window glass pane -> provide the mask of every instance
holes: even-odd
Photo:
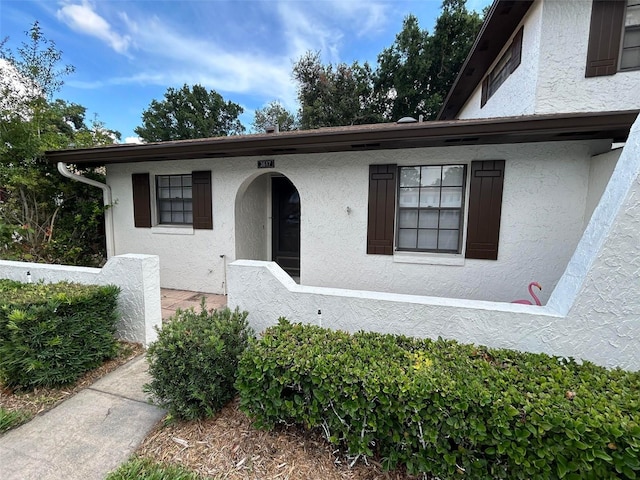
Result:
[[[192,176],[190,175],[183,175],[182,178],[182,183],[183,187],[190,187],[192,184]]]
[[[183,212],[172,212],[171,215],[171,219],[172,223],[184,223],[184,216]]]
[[[170,190],[170,197],[173,198],[182,198],[182,189],[179,187],[171,187]]]
[[[623,45],[624,49],[628,48],[640,46],[640,28],[635,29],[628,29],[625,33]]]
[[[183,194],[183,198],[192,198],[192,188],[190,187],[184,187],[182,192]]]
[[[190,212],[193,210],[192,201],[193,200],[184,200],[183,203],[183,211],[186,212]]]
[[[182,185],[182,176],[177,175],[174,175],[170,176],[170,185],[173,187],[181,187]]]
[[[460,222],[460,211],[454,210],[444,210],[440,212],[440,222],[439,227],[445,229],[455,229],[459,228]]]
[[[459,230],[440,230],[438,233],[438,248],[442,250],[453,250],[457,251],[458,247],[458,238]]]
[[[160,217],[160,223],[170,223],[171,221],[171,213],[169,212],[161,212]]]
[[[441,178],[442,166],[427,166],[422,168],[421,179],[421,186],[439,186],[441,183]]]
[[[193,216],[192,212],[185,212],[184,215],[184,222],[189,224],[193,223]]]
[[[170,192],[169,188],[159,188],[158,194],[159,198],[170,198]]]
[[[640,25],[640,5],[636,2],[632,2],[630,1],[627,7],[626,12],[625,26],[631,26]],[[632,4],[635,3],[635,5]]]
[[[421,210],[419,218],[419,228],[438,228],[438,210]]]
[[[412,249],[416,248],[416,240],[417,230],[413,229],[399,229],[398,244],[398,248],[403,248],[407,249],[408,248]]]
[[[463,174],[464,168],[461,166],[449,166],[447,167],[443,167],[443,180],[442,184],[445,186],[463,186]]]
[[[433,250],[437,249],[437,242],[438,230],[419,230],[418,235],[418,248],[422,249],[426,249]]]
[[[166,211],[171,211],[171,201],[169,200],[160,200],[158,204],[159,209],[161,212]]]
[[[440,207],[440,187],[422,187],[420,190],[420,207]]]
[[[169,177],[165,176],[158,176],[158,185],[161,187],[165,187],[169,186]]]
[[[183,211],[183,202],[182,200],[178,200],[174,199],[172,200],[171,201],[171,211],[174,212],[179,211]]]
[[[400,210],[399,215],[399,228],[417,228],[418,220],[418,210]]]
[[[400,187],[411,187],[418,186],[420,181],[420,171],[419,167],[402,167],[400,177]]]
[[[621,59],[620,69],[628,69],[640,67],[640,47],[629,49],[623,50]]]
[[[419,194],[417,188],[401,188],[399,194],[399,207],[418,207],[418,198]]]
[[[462,187],[442,187],[442,194],[441,207],[462,207]]]

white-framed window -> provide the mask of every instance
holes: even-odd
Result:
[[[396,250],[401,251],[409,251],[451,253],[460,253],[462,245],[462,229],[464,217],[464,202],[466,171],[466,165],[426,165],[422,166],[400,166],[398,174],[398,204],[396,224]]]
[[[156,191],[158,224],[163,225],[189,225],[193,224],[193,207],[192,178],[192,174],[181,174],[177,175],[156,175]]]

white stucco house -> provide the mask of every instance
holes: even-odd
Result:
[[[158,254],[162,287],[229,294],[229,304],[249,310],[251,323],[259,330],[282,316],[349,330],[368,329],[458,340],[590,359],[604,365],[640,369],[640,148],[640,24],[639,1],[496,1],[437,121],[374,125],[48,152],[48,160],[61,164],[107,166],[109,254]],[[510,304],[513,299],[526,298],[530,281],[542,283],[542,307]]]

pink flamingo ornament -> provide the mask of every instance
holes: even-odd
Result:
[[[535,305],[540,306],[542,305],[539,299],[535,294],[532,289],[535,285],[541,292],[542,288],[541,285],[537,282],[531,282],[528,287],[528,290],[531,296],[534,300],[535,301]],[[517,300],[510,302],[512,303],[525,304],[529,305],[533,305],[534,304],[530,301],[525,299],[520,299],[522,300]]]

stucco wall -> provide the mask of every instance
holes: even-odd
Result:
[[[594,210],[598,204],[605,189],[610,179],[622,151],[622,149],[618,148],[609,152],[594,156],[591,161],[590,168],[587,201],[585,211],[585,216],[584,223],[586,228]]]
[[[601,111],[631,110],[640,108],[640,71],[619,72],[611,76],[585,78],[585,72],[592,0],[541,0],[533,5],[522,21],[524,32],[521,64],[506,80],[484,106],[480,108],[481,84],[477,87],[459,114],[458,118],[489,118],[514,115]]]
[[[161,308],[158,257],[132,254],[111,257],[102,269],[94,268],[7,261],[0,260],[0,277],[23,282],[27,281],[27,271],[31,274],[33,283],[41,281],[48,283],[63,281],[85,284],[106,285],[110,284],[117,285],[121,290],[118,299],[120,319],[117,325],[117,336],[125,340],[141,343],[146,346],[156,340],[157,334],[155,327],[160,327],[162,319]]]
[[[304,286],[295,284],[275,263],[239,260],[229,266],[229,290],[228,305],[249,311],[249,322],[258,331],[276,323],[280,315],[297,321],[350,331],[369,330],[433,338],[440,336],[468,343],[574,357],[606,366],[634,370],[640,370],[640,116],[632,128],[629,138],[619,157],[612,174],[570,260],[547,305],[541,307],[506,303]]]
[[[508,301],[527,296],[526,285],[535,279],[544,285],[542,300],[546,299],[563,271],[582,233],[589,178],[590,159],[593,153],[606,150],[607,142],[542,144],[462,147],[281,156],[275,158],[276,168],[271,172],[285,174],[298,189],[301,199],[301,284],[309,285],[488,300]],[[266,185],[249,183],[252,179],[269,171],[257,170],[255,157],[114,165],[108,166],[108,183],[112,186],[115,203],[113,211],[116,228],[116,250],[118,254],[133,252],[160,255],[161,286],[222,294],[225,281],[222,254],[231,262],[236,258],[236,239],[254,235],[269,242],[268,223],[259,218],[269,201]],[[404,254],[382,256],[366,254],[368,168],[371,163],[393,163],[409,165],[469,162],[480,159],[506,159],[506,164],[499,261],[464,260],[463,255]],[[213,230],[194,230],[190,228],[133,228],[131,173],[173,174],[212,169]],[[235,219],[235,212],[245,212],[247,219]],[[243,255],[252,253],[248,246]]]
[[[270,231],[268,219],[269,212],[267,208],[269,204],[268,200],[270,192],[269,178],[266,174],[245,182],[236,198],[235,216],[236,236],[236,258],[241,259],[269,260]]]

